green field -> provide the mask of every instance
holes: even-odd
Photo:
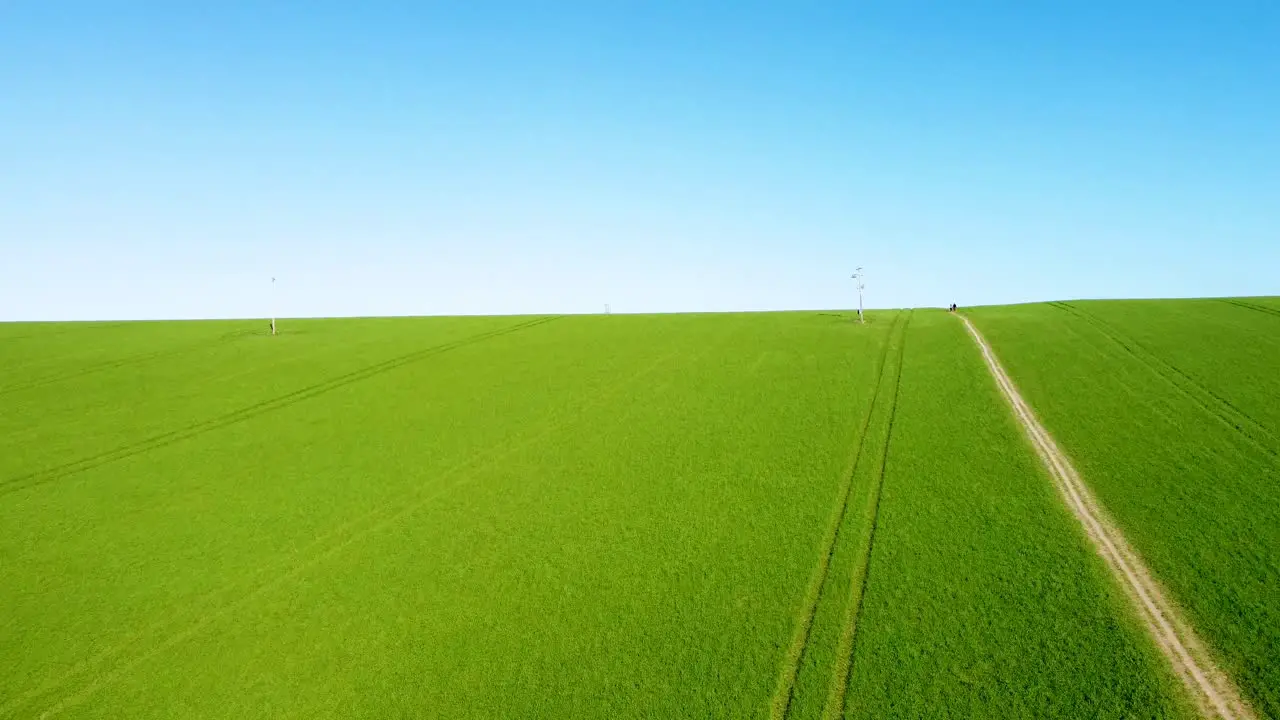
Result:
[[[1280,308],[1280,300],[1256,299],[1074,302],[976,309],[970,313],[1028,399],[1158,577],[1167,586],[1257,708],[1265,717],[1280,717]]]
[[[1110,584],[1101,561],[1090,549],[1026,443],[963,327],[954,318],[932,313],[909,339],[898,418],[894,425],[864,613],[865,635],[854,656],[853,717],[1178,717],[1187,715],[1173,678],[1126,609],[1123,595]]]
[[[865,327],[840,312],[317,320],[288,321],[274,338],[260,321],[6,324],[0,333],[0,717],[1164,717],[1190,717],[1189,704],[1034,456],[958,319],[938,310],[872,312]],[[974,310],[973,317],[1089,481],[1266,713],[1277,714],[1266,687],[1277,687],[1279,529],[1275,461],[1280,321],[1264,298],[1194,307],[1202,316],[1188,333],[1180,309],[1108,303],[1091,321],[1052,306]],[[1195,431],[1163,445],[1157,435],[1174,420]],[[1232,365],[1203,380],[1215,352],[1231,353]]]

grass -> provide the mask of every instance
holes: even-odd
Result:
[[[1272,299],[1081,302],[974,309],[971,314],[1031,404],[1164,585],[1168,587],[1261,714],[1280,718],[1280,539],[1280,417],[1275,399],[1280,393],[1280,317],[1257,309],[1275,305]]]
[[[958,320],[939,312],[873,312],[863,327],[842,313],[316,320],[287,322],[273,339],[262,322],[0,324],[0,681],[0,717],[891,717],[1164,717],[1183,713],[1164,670],[1043,475]],[[1223,305],[1271,321],[1269,313]]]
[[[898,406],[887,453],[878,521],[850,678],[848,717],[990,717],[994,718],[1175,717],[1188,715],[1173,680],[1116,589],[1033,455],[959,320],[941,312],[918,312],[907,335]]]
[[[1272,449],[1280,447],[1280,369],[1280,315],[1259,312],[1266,307],[1255,300],[1233,298],[1221,300],[1089,302],[1067,304],[1067,313],[1072,311],[1152,366],[1153,371],[1165,375],[1184,392],[1199,396],[1216,410],[1233,415],[1232,420],[1242,425],[1251,425],[1250,434]]]
[[[462,343],[528,321],[514,318],[297,322],[275,339],[221,323],[72,328],[49,339],[50,363],[40,362],[39,337],[4,340],[6,375],[3,494],[0,498],[0,610],[9,620],[0,631],[0,712],[8,716],[57,715],[542,716],[625,714],[748,716],[768,706],[783,646],[847,460],[850,438],[870,399],[883,325],[855,329],[846,317],[799,315],[567,318]],[[74,362],[57,359],[62,348],[75,350]]]
[[[890,322],[889,336],[880,359],[875,392],[853,447],[847,477],[835,505],[828,533],[793,642],[800,641],[788,658],[781,684],[776,694],[772,717],[801,718],[838,717],[843,706],[855,619],[860,602],[879,493],[880,465],[898,390],[904,337],[911,312],[897,314]]]

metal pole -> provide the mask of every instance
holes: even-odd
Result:
[[[858,318],[860,324],[865,324],[863,308],[863,291],[865,286],[863,268],[858,267],[852,277],[855,281],[859,295]]]
[[[275,308],[276,302],[275,296],[276,278],[272,277],[271,305],[271,310],[272,314],[271,321],[271,333],[274,337],[277,333],[276,316]]]

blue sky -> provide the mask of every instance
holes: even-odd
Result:
[[[279,277],[275,307],[284,316],[568,312],[794,309],[853,306],[852,268],[868,268],[868,307],[976,304],[1062,298],[1280,294],[1280,4],[1273,2],[1157,2],[553,3],[69,3],[6,2],[0,10],[0,319],[255,317],[271,311],[270,277]]]

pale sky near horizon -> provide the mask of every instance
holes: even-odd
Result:
[[[856,304],[852,269],[867,267],[869,307],[965,305],[1090,297],[1164,297],[1280,294],[1280,2],[1145,2],[556,3],[551,10],[519,2],[414,3],[138,3],[8,2],[0,10],[0,320],[370,315],[599,312],[607,302],[615,312],[848,308]]]

